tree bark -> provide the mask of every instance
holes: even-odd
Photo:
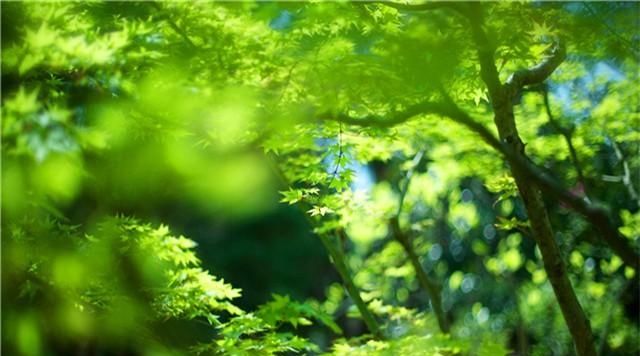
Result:
[[[573,289],[562,257],[556,242],[541,192],[537,185],[520,166],[512,164],[510,168],[529,217],[534,238],[540,250],[544,266],[571,335],[578,355],[596,356],[596,352],[591,327]],[[524,86],[540,83],[546,79],[564,59],[564,49],[558,46],[553,56],[531,69],[514,73],[505,84],[501,84],[493,56],[494,50],[482,27],[482,10],[479,4],[475,4],[474,15],[469,17],[472,29],[472,35],[477,48],[481,71],[480,75],[487,86],[494,113],[494,121],[499,133],[499,138],[518,156],[523,160],[528,160],[516,125],[512,99]]]

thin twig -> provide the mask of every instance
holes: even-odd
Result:
[[[343,156],[343,152],[342,137],[343,133],[342,122],[339,122],[338,144],[339,150],[338,156],[336,162],[335,167],[331,175],[330,182],[329,180],[328,187],[331,187],[331,185],[338,174],[339,169]]]
[[[609,140],[612,144],[617,158],[619,162],[621,162],[623,169],[623,175],[621,181],[626,187],[628,191],[630,197],[640,208],[640,199],[637,192],[634,187],[632,181],[631,176],[631,172],[627,161],[619,146],[615,140],[609,138]]]
[[[198,49],[198,47],[191,39],[186,32],[173,21],[169,15],[163,15],[164,19],[175,32],[182,37],[187,44],[193,49]],[[158,2],[152,1],[150,4],[160,11],[164,10]]]
[[[344,114],[321,117],[317,119],[339,121],[344,123],[362,126],[387,127],[403,122],[414,116],[428,114],[436,114],[449,119],[466,127],[477,135],[486,143],[506,158],[510,165],[514,166],[535,183],[543,191],[551,197],[566,204],[574,210],[585,217],[595,228],[601,232],[603,239],[617,255],[621,257],[627,266],[640,271],[640,258],[635,250],[619,232],[617,227],[605,206],[597,202],[589,202],[566,189],[553,178],[539,167],[529,160],[524,158],[505,142],[501,141],[484,125],[474,119],[459,107],[450,97],[445,95],[442,101],[437,103],[424,102],[392,116],[392,119],[388,120],[376,116],[364,118],[354,118]],[[490,70],[485,74],[490,74]]]
[[[298,60],[290,67],[287,74],[287,78],[283,88],[278,98],[275,103],[276,106],[280,104],[286,92],[290,85],[293,72],[297,66],[297,65],[302,61]]]
[[[368,308],[366,304],[361,298],[360,293],[349,272],[345,257],[341,250],[333,243],[329,237],[323,234],[318,234],[321,241],[329,253],[335,267],[341,277],[342,277],[344,286],[360,313],[370,332],[378,339],[385,339],[374,316]]]
[[[424,269],[409,237],[405,232],[401,230],[397,217],[393,217],[390,221],[391,231],[394,239],[402,245],[413,267],[420,285],[427,294],[431,303],[432,309],[435,315],[441,332],[445,333],[449,333],[449,324],[442,306],[441,293],[440,287],[433,281],[429,277]]]
[[[406,175],[406,179],[405,184],[401,191],[398,209],[396,215],[399,218],[402,208],[406,194],[407,194],[412,177],[415,170],[420,163],[423,157],[425,152],[424,150],[420,150],[415,156],[412,161],[411,166]]]
[[[416,4],[410,4],[398,2],[386,1],[372,1],[367,0],[363,1],[358,1],[354,4],[364,5],[373,4],[377,4],[387,6],[396,9],[400,11],[417,11],[434,10],[444,8],[450,8],[454,9],[458,6],[455,2],[435,1],[430,1],[422,3]]]
[[[550,108],[548,87],[543,84],[542,93],[545,107],[549,122],[556,131],[563,136],[564,139],[569,150],[570,156],[578,177],[578,181],[582,184],[585,196],[589,200],[589,191],[585,177],[575,148],[573,144],[571,130],[561,126],[561,125],[555,118],[552,113]]]
[[[402,231],[399,224],[399,218],[401,213],[404,200],[409,188],[411,180],[415,170],[420,163],[424,155],[424,150],[420,150],[412,160],[412,164],[406,175],[406,181],[400,192],[399,204],[396,216],[392,218],[390,222],[392,235],[395,240],[400,243],[408,257],[414,269],[419,283],[424,290],[431,301],[432,309],[436,317],[441,332],[445,333],[449,333],[449,324],[442,306],[441,297],[441,291],[438,285],[430,279],[423,267],[416,252],[409,236],[406,232]]]
[[[384,336],[374,315],[362,299],[359,291],[351,275],[343,252],[332,242],[330,237],[325,234],[317,234],[329,255],[333,265],[341,278],[344,287],[359,311],[370,333],[377,339],[384,339]],[[291,186],[281,168],[272,155],[267,155],[267,159],[271,168],[279,179],[281,184],[286,188]],[[299,204],[295,205],[301,212],[308,222],[310,226],[315,226],[314,222],[305,211],[305,209]],[[344,231],[338,231],[338,234],[345,234]],[[337,239],[342,236],[336,236]]]

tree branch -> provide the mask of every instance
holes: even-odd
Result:
[[[342,122],[339,122],[338,145],[339,152],[336,161],[334,169],[332,172],[330,180],[327,186],[330,190],[332,184],[334,180],[338,175],[338,173],[344,153],[343,148],[343,131]]]
[[[535,183],[552,198],[565,204],[581,215],[601,233],[603,240],[624,262],[628,266],[640,271],[640,258],[638,254],[628,241],[619,232],[616,225],[603,205],[595,202],[591,203],[572,193],[547,174],[528,159],[521,157],[518,151],[499,139],[488,129],[483,125],[475,120],[462,110],[443,92],[444,100],[438,103],[425,102],[418,104],[403,112],[395,114],[389,119],[384,119],[379,116],[373,116],[362,118],[354,118],[344,114],[320,116],[319,119],[338,121],[352,125],[387,128],[402,123],[415,116],[429,114],[434,114],[446,117],[466,127],[478,135],[486,143],[504,156],[511,165],[522,171],[524,175]]]
[[[544,80],[557,66],[554,60],[548,60],[529,70],[514,73],[505,85],[501,84],[493,56],[496,48],[488,45],[487,37],[482,28],[483,18],[480,5],[476,5],[478,15],[469,17],[472,29],[472,33],[480,61],[480,75],[488,88],[494,113],[494,121],[499,133],[499,137],[504,141],[504,154],[510,164],[510,168],[529,219],[534,239],[541,252],[544,267],[576,349],[576,353],[581,356],[595,356],[593,336],[589,321],[577,297],[569,278],[563,258],[557,245],[540,185],[533,177],[530,164],[517,128],[513,106],[513,99],[521,90],[525,84],[533,84]],[[562,53],[561,49],[555,53]]]
[[[411,167],[408,171],[405,178],[406,180],[404,185],[401,189],[398,208],[396,215],[398,219],[402,211],[402,207],[412,179],[414,172],[416,168],[421,162],[425,152],[424,149],[418,152],[414,157],[411,163]]]
[[[431,303],[432,309],[436,317],[441,332],[445,333],[449,333],[449,324],[442,306],[441,294],[441,290],[437,283],[431,280],[424,269],[415,250],[409,235],[399,227],[399,219],[406,194],[407,194],[414,171],[422,159],[425,150],[421,150],[416,155],[412,161],[412,165],[406,175],[406,180],[405,184],[401,189],[398,209],[396,215],[390,219],[390,229],[393,237],[404,249],[413,267],[420,285],[427,295]]]
[[[478,3],[473,3],[469,5],[472,11],[462,12],[467,18],[471,26],[471,35],[476,47],[478,58],[480,65],[480,74],[481,78],[485,83],[489,92],[490,98],[494,107],[503,107],[508,104],[508,100],[502,100],[503,96],[502,93],[503,89],[499,79],[498,69],[495,64],[494,55],[496,47],[488,37],[483,28],[483,7]]]
[[[327,234],[317,234],[328,253],[332,263],[342,280],[342,283],[350,297],[356,306],[362,317],[365,324],[372,335],[377,339],[382,340],[384,336],[374,315],[362,299],[359,291],[351,275],[343,252],[331,239]],[[274,157],[267,155],[267,160],[282,185],[286,188],[291,186],[281,169],[278,165]],[[315,224],[299,203],[295,205],[301,212],[312,227]],[[339,230],[337,234],[344,234],[344,231]]]
[[[425,291],[431,302],[432,309],[438,322],[439,328],[443,333],[449,333],[449,325],[444,311],[442,306],[441,295],[441,291],[438,285],[429,278],[422,265],[409,237],[408,235],[401,230],[397,217],[393,217],[390,222],[392,234],[395,240],[399,242],[404,249],[413,267],[420,285]]]
[[[517,92],[525,86],[539,84],[545,81],[566,58],[566,49],[562,41],[558,40],[550,56],[537,65],[531,68],[517,71],[508,78],[505,85],[511,88],[513,92]]]
[[[164,19],[175,32],[193,49],[198,49],[198,47],[191,39],[186,32],[181,28],[173,21],[169,15],[164,15],[160,16],[165,18]],[[163,11],[164,10],[160,4],[160,3],[151,0],[150,4],[158,10]]]
[[[329,237],[323,234],[318,234],[319,237],[329,254],[334,266],[343,280],[344,286],[360,313],[369,330],[377,339],[382,340],[384,337],[374,316],[368,308],[366,304],[361,298],[360,293],[349,272],[345,257],[341,250],[334,244]],[[337,236],[336,239],[340,240]]]
[[[422,11],[439,9],[444,8],[456,8],[457,6],[456,2],[435,1],[431,1],[423,3],[413,4],[396,2],[386,1],[358,1],[357,4],[378,4],[387,6],[398,10],[405,11]]]
[[[572,140],[572,130],[562,127],[558,121],[554,117],[551,111],[549,101],[549,95],[547,86],[543,84],[542,91],[545,109],[550,123],[557,132],[562,135],[567,145],[571,159],[576,170],[578,180],[582,185],[587,199],[589,199],[589,191],[577,153]]]
[[[621,180],[626,187],[628,191],[630,197],[640,208],[640,198],[634,187],[632,182],[631,173],[628,163],[619,146],[615,140],[608,138],[611,142],[618,160],[622,165],[624,174]]]
[[[488,129],[471,118],[464,111],[451,109],[450,118],[468,128],[480,136],[484,141],[503,155],[511,165],[520,171],[540,187],[540,189],[556,200],[561,201],[580,214],[600,232],[604,241],[624,262],[628,266],[638,271],[640,267],[640,257],[628,240],[620,234],[615,224],[602,204],[591,203],[567,190],[528,159],[523,157],[511,147],[497,139]]]
[[[434,114],[444,115],[450,108],[447,104],[436,102],[424,101],[408,107],[406,110],[385,116],[376,115],[372,115],[364,117],[353,117],[347,114],[341,113],[335,114],[326,112],[315,115],[315,119],[341,122],[349,125],[384,128],[388,128],[405,122],[419,115]]]

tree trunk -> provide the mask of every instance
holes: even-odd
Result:
[[[557,299],[565,321],[573,338],[574,344],[578,355],[596,355],[592,330],[589,322],[579,302],[570,282],[565,265],[555,239],[541,191],[534,182],[530,180],[525,172],[521,172],[517,166],[512,165],[511,171],[526,209],[534,237],[542,255],[544,267]],[[524,151],[524,145],[520,138],[516,127],[512,104],[505,90],[498,90],[498,94],[503,97],[494,99],[495,123],[499,132],[500,138],[510,146],[513,152],[518,152],[523,159],[528,159]]]
[[[571,334],[578,355],[596,356],[592,330],[589,322],[579,302],[570,282],[565,265],[555,239],[541,191],[534,180],[517,164],[511,164],[511,171],[525,206],[530,222],[533,236],[541,252],[545,269],[566,323]],[[513,74],[506,84],[501,83],[494,59],[494,47],[483,30],[482,9],[481,4],[473,3],[465,12],[471,24],[471,32],[475,43],[480,64],[480,75],[488,90],[494,114],[494,121],[499,133],[499,138],[518,157],[525,161],[529,159],[524,152],[524,145],[518,133],[515,120],[512,99],[517,96],[523,86],[537,84],[545,80],[564,59],[564,47],[558,47],[554,55],[535,67]]]

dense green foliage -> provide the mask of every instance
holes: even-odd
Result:
[[[640,238],[640,98],[638,78],[640,4],[636,3],[583,3],[517,2],[484,3],[284,2],[2,2],[2,350],[9,355],[263,355],[295,353],[349,355],[594,355],[628,355],[640,352],[640,308],[638,275]]]

